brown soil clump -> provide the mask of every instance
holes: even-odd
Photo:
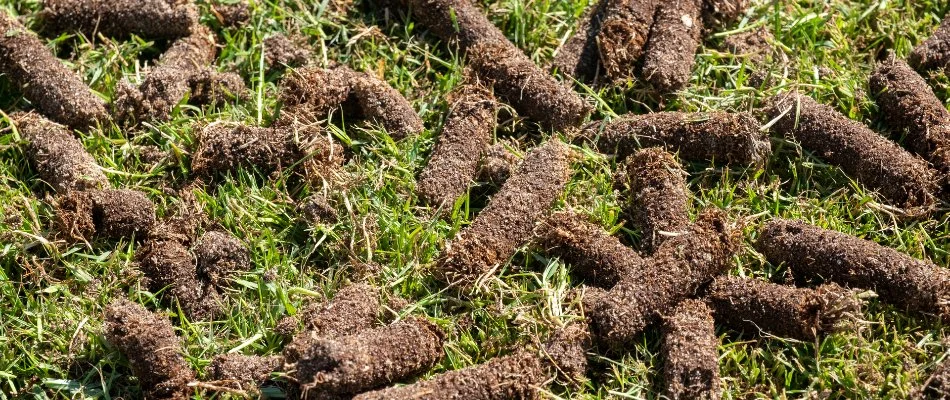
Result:
[[[671,399],[697,399],[716,400],[721,398],[721,385],[719,375],[718,355],[717,348],[719,342],[715,332],[714,321],[709,307],[701,301],[689,299],[680,303],[669,316],[664,318],[662,328],[663,338],[661,350],[664,360],[663,372],[665,383],[664,396]]]
[[[308,67],[292,70],[285,75],[281,83],[280,98],[283,109],[281,113],[281,124],[286,124],[292,121],[304,123],[313,123],[327,118],[328,114],[342,106],[351,96],[354,71],[344,66],[336,66],[331,68]]]
[[[477,6],[470,0],[405,0],[406,4],[412,9],[413,17],[437,36],[447,42],[457,44],[463,52],[469,52],[476,44],[488,42],[509,42],[503,33],[493,25]]]
[[[139,268],[144,274],[146,287],[152,292],[166,291],[164,296],[166,303],[173,304],[176,300],[188,317],[194,320],[207,320],[213,318],[220,309],[217,292],[210,286],[198,280],[195,258],[182,243],[174,241],[166,241],[154,240],[145,243],[137,249],[135,257]]]
[[[686,173],[671,154],[660,148],[647,148],[639,151],[627,159],[626,166],[627,206],[626,212],[630,215],[635,226],[642,230],[641,249],[648,254],[654,252],[667,237],[678,234],[686,230],[689,224],[688,212],[689,206],[689,196],[686,184]]]
[[[44,115],[54,121],[75,128],[86,128],[109,119],[104,102],[91,91],[77,74],[69,70],[53,53],[49,48],[15,18],[4,11],[0,11],[0,54],[0,75],[4,75],[21,89],[24,96]]]
[[[950,398],[950,359],[946,359],[938,365],[932,375],[924,382],[923,386],[912,393],[911,398],[920,399],[945,399]]]
[[[337,222],[339,218],[336,208],[331,203],[323,194],[314,194],[301,201],[296,208],[298,213],[306,223],[311,225],[322,224],[332,224]]]
[[[127,37],[134,34],[151,39],[174,39],[190,35],[198,22],[198,11],[193,3],[184,1],[152,0],[44,0],[44,8],[40,15],[46,31],[53,33],[70,32],[80,32],[90,37],[100,33],[108,37]]]
[[[702,3],[702,11],[703,25],[706,30],[718,30],[727,27],[739,20],[743,13],[750,5],[750,0],[704,0]]]
[[[700,18],[701,0],[671,0],[662,2],[658,7],[655,21],[650,31],[650,37],[645,49],[642,71],[643,78],[660,94],[668,94],[683,89],[689,81],[695,61],[695,54],[701,43],[702,23]]]
[[[677,153],[680,158],[687,161],[711,161],[726,162],[739,165],[762,166],[771,152],[771,145],[768,136],[759,131],[760,124],[751,113],[729,113],[723,112],[701,113],[659,112],[640,115],[626,115],[609,123],[593,122],[585,127],[583,136],[592,139],[597,138],[596,146],[601,152],[615,154],[621,159],[633,154],[639,149],[649,147],[661,147],[671,152]]]
[[[406,98],[386,82],[368,73],[358,73],[353,75],[352,95],[356,100],[363,118],[380,124],[395,139],[400,139],[420,133],[424,129],[423,122]]]
[[[199,277],[215,286],[225,286],[234,274],[251,270],[249,251],[240,240],[228,233],[221,231],[210,231],[203,234],[197,241],[194,250],[197,260],[197,272]]]
[[[549,370],[555,372],[562,379],[568,382],[576,383],[585,380],[588,364],[586,355],[592,346],[590,335],[585,324],[577,323],[555,330],[543,346],[542,361]]]
[[[105,189],[103,190],[75,191],[66,193],[57,199],[56,210],[56,223],[58,233],[74,240],[84,240],[95,236],[115,239],[148,233],[155,221],[155,205],[141,192],[124,189]]]
[[[458,238],[449,245],[443,257],[437,264],[435,273],[439,280],[449,283],[458,283],[465,285],[473,282],[499,264],[506,262],[515,252],[518,247],[531,239],[534,226],[548,211],[567,183],[570,173],[568,158],[569,149],[556,138],[530,152],[514,175],[509,179],[470,225],[460,232]]]
[[[464,194],[476,175],[481,156],[489,146],[495,125],[495,113],[497,106],[491,94],[483,88],[476,86],[466,86],[456,90],[457,96],[453,103],[435,147],[426,166],[419,175],[417,183],[417,194],[425,203],[435,206],[451,206],[457,198]]]
[[[941,183],[947,184],[950,179],[950,113],[936,96],[926,81],[904,62],[897,59],[891,59],[879,65],[870,79],[869,88],[875,96],[881,112],[886,116],[882,121],[898,134],[906,134],[905,145],[913,152],[929,160],[941,175]]]
[[[608,0],[605,15],[597,40],[599,45],[600,59],[606,75],[611,80],[621,80],[633,77],[636,66],[645,48],[657,8],[661,2],[657,0]]]
[[[28,142],[27,155],[40,178],[51,186],[58,193],[64,194],[71,191],[82,191],[109,187],[109,182],[101,168],[68,128],[48,120],[34,113],[14,114],[13,120],[22,138]]]
[[[309,304],[301,310],[296,318],[304,325],[303,332],[296,336],[291,343],[286,346],[284,352],[288,362],[296,362],[301,356],[314,342],[324,338],[331,339],[354,335],[372,328],[377,320],[378,313],[381,307],[379,290],[365,284],[353,284],[338,291],[331,301]]]
[[[706,298],[715,311],[716,321],[720,324],[741,332],[756,333],[763,332],[772,335],[806,341],[811,341],[837,331],[844,327],[847,322],[860,315],[862,304],[852,292],[834,284],[826,284],[814,289],[790,287],[754,279],[725,276],[716,279],[710,287]]]
[[[728,224],[722,211],[706,211],[684,234],[667,239],[657,250],[653,256],[644,260],[647,267],[638,274],[628,276],[606,293],[584,298],[585,307],[594,337],[602,344],[615,348],[620,348],[631,341],[649,325],[658,321],[661,315],[666,314],[682,300],[693,294],[702,285],[727,270],[731,265],[732,257],[738,248],[738,230]]]
[[[823,229],[797,221],[775,220],[765,226],[756,248],[773,264],[785,263],[799,279],[823,279],[848,287],[874,290],[884,302],[893,304],[910,311],[935,315],[944,319],[950,318],[950,271],[927,261],[919,260],[879,244],[842,233]]]
[[[271,373],[279,371],[283,364],[283,356],[251,356],[240,354],[222,354],[213,358],[207,369],[208,378],[217,386],[222,386],[232,389],[246,391],[253,391],[268,379]]]
[[[296,376],[306,399],[320,399],[336,395],[350,395],[384,386],[415,376],[428,370],[443,358],[444,333],[435,325],[421,318],[412,318],[350,336],[335,339],[327,338],[315,340],[303,351],[302,356],[295,366]]]
[[[733,54],[747,56],[752,64],[759,64],[765,61],[771,55],[775,52],[772,44],[774,37],[767,28],[763,26],[752,30],[728,36],[723,41],[724,47]]]
[[[294,68],[301,67],[305,65],[309,62],[312,50],[305,45],[303,39],[295,37],[291,38],[282,34],[277,34],[264,39],[264,49],[265,63],[272,68],[278,69],[287,67]]]
[[[803,148],[814,153],[829,163],[840,167],[846,173],[869,188],[878,192],[893,205],[906,209],[908,214],[917,215],[929,213],[935,204],[933,194],[936,190],[934,174],[925,161],[912,155],[894,143],[879,135],[861,123],[849,119],[828,106],[820,104],[807,96],[795,94],[785,94],[772,99],[768,112],[771,119],[778,121],[771,127],[774,131],[799,142]]]
[[[520,160],[518,156],[511,151],[508,147],[514,145],[509,141],[507,145],[504,141],[489,146],[482,156],[475,177],[477,181],[488,183],[497,186],[503,185],[508,179],[517,167]]]
[[[540,399],[540,389],[548,377],[538,356],[526,351],[521,351],[511,355],[494,358],[483,364],[444,373],[408,386],[393,387],[356,396],[353,400],[433,400],[456,399],[477,400]]]
[[[580,96],[559,82],[532,62],[522,51],[507,42],[487,42],[478,44],[469,51],[470,65],[480,78],[492,84],[495,94],[513,106],[519,115],[539,123],[546,130],[564,131],[579,127],[583,121],[590,113],[591,109]]]
[[[251,12],[249,3],[246,0],[231,4],[213,4],[211,7],[212,12],[223,26],[228,27],[241,27],[246,25],[251,19]]]
[[[176,336],[172,326],[168,319],[152,313],[141,306],[121,298],[111,303],[105,310],[104,334],[107,341],[117,348],[128,360],[133,373],[138,379],[146,398],[155,399],[182,400],[189,399],[193,391],[186,385],[195,380],[195,375],[183,356],[180,339]]]
[[[537,227],[535,233],[537,245],[543,252],[560,258],[572,267],[571,273],[589,285],[609,289],[627,276],[636,274],[645,267],[644,262],[636,251],[622,244],[618,238],[612,236],[600,226],[591,222],[585,217],[570,211],[554,213]]]
[[[931,71],[938,71],[945,70],[950,64],[950,18],[944,18],[934,34],[923,42],[914,48],[907,58],[908,64],[923,75]]]
[[[611,0],[599,0],[596,4],[588,8],[582,16],[574,33],[557,51],[551,66],[563,75],[573,78],[581,82],[590,82],[595,79],[600,67],[600,53],[598,48],[597,37],[600,32],[606,9]]]

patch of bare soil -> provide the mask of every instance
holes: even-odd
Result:
[[[198,10],[191,1],[147,0],[44,0],[44,9],[39,13],[45,30],[51,33],[80,32],[91,38],[98,34],[102,34],[108,37],[127,37],[133,34],[151,39],[174,39],[190,35],[198,22]]]
[[[283,356],[261,356],[237,354],[221,354],[213,358],[206,371],[209,379],[216,386],[247,392],[255,392],[260,385],[267,381],[272,372],[281,370],[283,363]]]
[[[904,143],[911,151],[929,160],[940,174],[940,183],[945,185],[950,183],[950,114],[924,79],[903,61],[893,58],[880,64],[869,79],[869,86],[880,108],[881,113],[887,117],[881,119],[894,133],[906,135]]]
[[[89,127],[108,120],[105,102],[95,95],[77,74],[67,68],[39,38],[25,27],[14,17],[3,11],[0,15],[0,48],[0,74],[4,75],[13,83],[18,86],[26,99],[44,115],[54,121],[78,129]]]
[[[543,252],[551,256],[558,257],[571,266],[571,274],[589,285],[609,289],[622,280],[624,276],[636,274],[645,267],[643,260],[635,250],[624,245],[617,238],[612,236],[600,226],[589,221],[587,217],[568,211],[553,214],[538,225],[535,231],[537,246]]]
[[[577,128],[591,112],[591,108],[578,94],[559,82],[551,75],[541,69],[519,49],[515,47],[509,42],[482,42],[472,47],[468,53],[470,66],[479,78],[491,84],[496,95],[513,106],[520,116],[527,118],[540,124],[544,130],[566,131]]]
[[[183,356],[180,339],[176,336],[172,325],[168,319],[150,312],[140,305],[124,299],[112,301],[105,311],[104,335],[107,341],[117,348],[129,361],[129,365],[144,391],[147,399],[187,400],[194,391],[186,385],[195,380],[195,375]]]
[[[231,278],[237,273],[249,271],[251,266],[249,252],[247,248],[240,240],[229,233],[222,231],[207,231],[197,240],[194,250],[197,260],[197,272],[199,277],[215,286],[226,286]]]
[[[931,71],[938,71],[945,70],[950,63],[950,18],[944,18],[934,34],[914,48],[907,58],[908,64],[923,75]]]
[[[654,23],[656,11],[661,2],[657,0],[608,0],[604,18],[597,40],[599,45],[600,59],[606,75],[611,80],[623,80],[633,77],[638,62],[647,43],[651,27]]]
[[[834,231],[823,229],[797,221],[783,220],[773,220],[764,227],[756,247],[772,263],[776,265],[783,263],[789,267],[797,279],[826,280],[851,288],[870,289],[875,291],[883,302],[894,304],[909,311],[932,315],[945,319],[950,318],[950,271],[927,261],[919,260],[877,243]]]
[[[595,141],[598,150],[605,153],[615,154],[621,159],[633,154],[639,149],[649,147],[661,147],[687,161],[709,161],[726,162],[738,165],[761,166],[771,153],[771,145],[767,135],[759,131],[760,124],[751,113],[736,113],[718,112],[704,113],[659,112],[639,115],[625,115],[608,123],[592,122],[585,127],[581,136]]]
[[[937,188],[934,171],[922,160],[858,122],[850,119],[828,106],[819,103],[807,96],[792,93],[778,96],[772,99],[767,112],[771,120],[777,120],[771,130],[799,142],[804,149],[814,153],[829,163],[838,166],[846,173],[869,188],[878,192],[891,204],[905,209],[908,215],[925,215],[934,208],[934,193]]]
[[[662,330],[663,337],[661,351],[664,360],[663,371],[665,386],[663,394],[670,399],[694,399],[717,400],[721,398],[721,388],[717,348],[719,341],[716,335],[712,313],[708,306],[699,300],[688,299],[683,301],[672,310],[671,314],[663,319]]]
[[[51,186],[58,193],[64,194],[71,191],[80,191],[106,188],[110,186],[107,178],[98,164],[69,129],[62,125],[50,121],[35,113],[19,113],[11,116],[22,138],[28,142],[27,155],[40,178]]]
[[[605,15],[606,10],[611,0],[600,0],[595,4],[589,7],[581,18],[572,36],[557,50],[552,63],[553,69],[564,75],[585,83],[593,81],[596,77],[600,68],[600,54],[597,41]]]
[[[453,102],[438,140],[426,166],[419,175],[417,183],[417,194],[427,205],[451,207],[455,200],[466,192],[476,175],[481,157],[489,146],[496,122],[495,115],[497,105],[489,91],[479,86],[467,85],[455,90]]]
[[[305,39],[299,36],[289,37],[283,34],[276,34],[263,39],[265,63],[272,69],[295,68],[301,67],[309,63],[312,51],[306,43]]]
[[[667,237],[678,234],[686,230],[689,224],[688,212],[689,206],[689,195],[686,183],[687,174],[676,160],[673,155],[660,148],[648,148],[637,152],[626,160],[623,178],[625,211],[632,219],[633,225],[641,229],[641,250],[648,254],[654,252]]]
[[[649,325],[658,321],[661,315],[667,314],[682,300],[695,293],[699,287],[730,268],[733,256],[738,248],[739,230],[730,224],[724,212],[716,210],[703,212],[695,223],[684,234],[667,239],[657,250],[654,255],[644,260],[646,267],[640,273],[628,276],[610,290],[600,295],[584,297],[583,301],[595,340],[611,348],[619,349],[630,342]]]
[[[493,42],[509,42],[503,33],[491,23],[481,10],[470,0],[405,0],[405,4],[412,10],[413,16],[418,22],[444,41],[458,45],[463,52],[467,52],[478,43]]]
[[[650,36],[644,51],[642,73],[643,78],[660,94],[668,94],[683,89],[689,81],[695,61],[696,52],[701,42],[702,26],[700,0],[670,0],[661,2],[657,10],[655,21],[650,31]]]
[[[760,332],[809,342],[846,327],[848,323],[861,315],[862,302],[851,291],[834,284],[826,284],[813,289],[792,287],[754,279],[725,276],[716,279],[708,290],[706,298],[715,311],[717,323],[738,331],[756,334]]]
[[[294,376],[301,384],[302,391],[305,399],[319,399],[339,395],[350,395],[388,385],[420,374],[431,368],[443,358],[444,334],[439,327],[421,318],[411,318],[385,326],[365,331],[355,335],[336,338],[324,338],[315,341],[302,352],[302,357],[296,362]]]
[[[495,266],[505,262],[512,256],[518,247],[531,239],[534,226],[542,219],[567,183],[570,174],[569,149],[557,139],[553,139],[530,152],[512,177],[508,180],[469,226],[460,231],[458,238],[451,242],[436,266],[435,276],[444,282],[465,285],[472,283]]]
[[[476,172],[475,179],[480,182],[483,182],[500,187],[505,183],[518,166],[520,158],[508,148],[517,148],[517,144],[511,141],[502,140],[488,147],[482,156]]]
[[[150,240],[138,248],[135,255],[138,268],[143,274],[145,278],[144,284],[151,292],[158,293],[165,289],[163,298],[167,304],[174,305],[176,301],[187,316],[193,320],[210,320],[221,310],[220,298],[213,287],[199,279],[197,273],[197,261],[185,245],[176,241]]]

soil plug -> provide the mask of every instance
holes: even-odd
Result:
[[[660,148],[647,148],[639,151],[627,159],[625,166],[625,180],[627,203],[626,211],[632,219],[633,225],[642,230],[641,249],[648,254],[654,252],[667,237],[679,234],[687,229],[689,224],[688,212],[689,206],[689,196],[686,184],[686,173],[671,154]]]
[[[109,37],[125,38],[131,35],[136,35],[151,39],[175,39],[190,35],[198,22],[198,10],[191,1],[147,0],[44,0],[44,7],[40,14],[45,30],[52,33],[79,32],[91,37],[99,33]]]
[[[702,22],[700,18],[701,0],[671,0],[662,2],[658,7],[655,21],[650,31],[650,36],[645,49],[642,71],[643,78],[660,94],[669,94],[683,89],[689,81],[695,61],[695,54],[701,43]]]
[[[664,396],[670,399],[695,399],[718,400],[721,396],[717,347],[719,342],[715,329],[710,308],[700,300],[689,299],[683,301],[673,309],[671,314],[663,319],[662,332],[663,336],[661,350],[664,359],[663,374],[665,382]]]

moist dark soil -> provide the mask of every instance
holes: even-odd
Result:
[[[488,206],[481,211],[472,223],[460,232],[458,238],[451,242],[436,266],[435,276],[444,282],[466,285],[472,283],[495,266],[505,262],[513,255],[518,247],[531,239],[534,227],[543,218],[566,185],[570,175],[569,150],[566,145],[555,139],[531,151],[514,174],[491,200]]]
[[[0,74],[4,75],[13,83],[19,87],[24,97],[45,116],[56,122],[78,129],[89,127],[108,120],[105,102],[95,95],[77,74],[67,68],[39,38],[6,12],[0,12],[0,55]]]
[[[152,240],[145,243],[136,250],[135,257],[139,268],[145,278],[144,283],[148,290],[155,293],[165,290],[163,297],[166,304],[174,305],[176,301],[188,317],[194,320],[208,320],[212,318],[220,311],[220,307],[218,295],[214,288],[198,279],[197,272],[196,259],[188,250],[186,246],[176,241],[168,241]]]
[[[500,141],[490,146],[489,146],[482,156],[475,177],[476,181],[487,183],[496,186],[502,186],[516,169],[520,160],[521,159],[508,148],[517,148],[517,144],[510,141]]]
[[[647,148],[639,151],[627,159],[623,178],[625,211],[632,219],[633,225],[641,230],[641,250],[648,254],[654,252],[667,237],[685,231],[689,224],[688,212],[689,208],[689,194],[686,184],[687,174],[676,160],[673,155],[660,148]]]
[[[339,218],[336,208],[331,203],[323,194],[314,194],[301,201],[296,208],[297,212],[305,222],[311,225],[324,224],[332,224],[337,222]]]
[[[303,37],[289,37],[283,34],[276,34],[264,39],[264,52],[265,62],[270,68],[277,69],[282,69],[287,67],[294,68],[302,67],[308,63],[311,57],[312,49],[307,46]]]
[[[416,187],[417,195],[427,204],[434,206],[444,206],[451,207],[458,198],[466,192],[476,175],[481,157],[489,146],[496,122],[495,114],[497,106],[490,92],[479,86],[465,86],[455,91],[455,97],[438,140],[426,166],[419,175]]]
[[[696,52],[701,42],[702,26],[700,0],[670,0],[661,2],[657,10],[655,21],[650,31],[650,36],[644,51],[642,73],[643,79],[649,83],[655,91],[661,94],[669,94],[685,88],[690,78],[695,61]]]
[[[765,226],[756,247],[774,266],[783,263],[789,267],[797,279],[830,281],[846,287],[874,290],[882,301],[893,304],[906,310],[939,317],[945,320],[950,316],[950,271],[927,261],[919,260],[877,243],[834,231],[823,229],[797,221],[783,220],[774,220]]]
[[[228,233],[221,231],[208,231],[197,240],[194,250],[197,260],[197,273],[199,278],[210,283],[215,286],[226,286],[235,274],[251,270],[250,257],[248,249],[240,240]]]
[[[936,190],[935,172],[922,160],[858,122],[849,119],[832,108],[818,103],[809,97],[792,93],[771,98],[767,113],[772,121],[777,119],[771,130],[799,142],[803,148],[822,158],[830,164],[838,166],[846,173],[870,189],[878,192],[891,204],[906,210],[907,214],[914,216],[930,213],[934,206],[933,194]]]
[[[396,140],[419,134],[424,129],[423,122],[407,99],[398,91],[384,81],[369,73],[358,73],[353,75],[352,96],[356,99],[360,113],[365,119],[380,124]]]
[[[314,340],[304,352],[295,366],[295,377],[300,383],[305,399],[319,399],[335,395],[350,395],[392,384],[418,375],[430,369],[443,358],[444,332],[432,323],[420,318],[411,318],[349,336]]]
[[[151,39],[174,39],[191,34],[194,27],[198,25],[198,11],[193,2],[161,0],[44,0],[44,8],[40,14],[40,18],[43,22],[45,31],[55,34],[62,33],[80,32],[91,38],[98,34],[121,38],[136,35]]]
[[[212,12],[223,26],[233,28],[246,26],[251,17],[251,12],[249,4],[246,0],[231,4],[212,4],[211,7]]]
[[[663,373],[665,384],[663,395],[670,399],[697,399],[716,400],[721,398],[721,388],[717,347],[719,343],[711,311],[708,306],[699,300],[689,299],[683,301],[673,309],[671,314],[663,319],[661,352],[664,360]]]
[[[518,48],[507,42],[484,42],[472,47],[468,54],[470,66],[479,78],[493,85],[495,94],[508,103],[523,117],[539,123],[544,130],[567,131],[578,127],[591,112],[591,108],[578,94],[559,82],[551,75],[540,68]]]
[[[57,235],[73,240],[86,240],[95,236],[114,239],[130,237],[147,233],[155,222],[155,205],[141,192],[124,189],[103,189],[105,190],[72,191],[58,197],[56,207],[56,225]]]
[[[98,164],[68,128],[48,120],[34,113],[22,113],[13,115],[14,122],[22,138],[28,142],[27,155],[40,178],[51,186],[57,193],[64,194],[71,191],[81,191],[105,188],[110,186],[109,181]]]
[[[761,332],[772,335],[811,342],[817,338],[838,331],[861,314],[862,303],[852,292],[834,284],[822,285],[815,289],[791,287],[754,279],[729,276],[723,276],[715,280],[708,290],[706,298],[715,311],[716,322],[736,331],[757,334]]]
[[[545,367],[553,372],[549,375],[557,375],[561,380],[571,383],[579,383],[586,380],[586,372],[588,368],[587,353],[592,347],[590,335],[585,324],[575,323],[555,330],[544,344],[541,357]]]
[[[905,136],[904,145],[912,151],[928,160],[939,171],[941,184],[947,184],[950,179],[950,114],[924,79],[900,59],[891,59],[880,64],[870,78],[869,87],[885,117],[881,120],[895,133]]]
[[[702,0],[702,15],[704,28],[708,31],[717,31],[728,27],[740,19],[750,4],[750,0]]]
[[[592,122],[585,127],[582,136],[592,140],[597,139],[596,146],[601,152],[615,154],[621,159],[631,155],[641,148],[652,147],[661,147],[678,155],[684,161],[709,161],[726,162],[738,165],[761,166],[771,153],[771,145],[767,135],[759,131],[760,124],[751,113],[731,113],[721,112],[703,113],[659,112],[639,115],[626,115],[605,124],[601,122]]]
[[[176,336],[172,325],[168,319],[148,311],[144,307],[124,299],[120,299],[112,302],[105,310],[104,335],[107,341],[117,348],[128,360],[133,373],[138,379],[146,398],[155,399],[184,400],[189,399],[193,391],[186,384],[195,380],[195,374],[183,356],[180,339]]]
[[[950,18],[944,18],[934,34],[923,42],[914,48],[907,58],[908,63],[916,70],[922,74],[926,74],[932,71],[940,71],[945,70],[950,63]]]
[[[491,42],[505,43],[509,41],[502,32],[492,24],[482,11],[470,0],[404,0],[405,4],[411,9],[414,19],[444,41],[457,46],[464,52],[469,52],[473,46],[480,43]]]
[[[356,396],[353,400],[442,400],[446,399],[491,400],[519,399],[526,400],[540,398],[540,388],[548,378],[540,358],[536,354],[526,351],[521,351],[510,355],[494,358],[483,364],[440,374],[428,379],[407,386],[393,387]]]
[[[214,385],[245,391],[253,391],[260,385],[268,380],[270,374],[281,369],[284,361],[282,356],[261,356],[237,354],[223,354],[214,357],[206,369],[208,380],[213,381]]]
[[[327,118],[329,114],[342,106],[351,96],[355,72],[344,66],[337,66],[330,68],[321,68],[312,66],[289,71],[283,78],[279,97],[283,108],[281,114],[279,124],[288,124],[292,122],[311,123],[318,122]]]
[[[580,19],[574,33],[557,51],[552,64],[553,69],[564,75],[585,83],[589,83],[597,77],[600,66],[600,54],[597,41],[605,15],[607,7],[611,0],[600,0],[595,4],[588,8]]]
[[[644,267],[643,260],[635,250],[622,244],[618,238],[612,236],[599,225],[590,222],[588,218],[570,211],[557,212],[543,221],[535,230],[536,244],[541,252],[560,258],[572,267],[571,274],[588,285],[609,289],[622,280],[624,276],[638,274]]]
[[[657,8],[661,2],[657,0],[606,0],[605,18],[602,24],[597,40],[599,46],[600,60],[606,75],[611,80],[624,80],[633,77],[638,62],[646,46]]]
[[[943,399],[950,398],[950,359],[945,359],[942,363],[938,365],[933,373],[924,384],[917,392],[912,394],[912,398],[927,399]]]
[[[658,321],[661,315],[666,315],[682,300],[694,294],[699,287],[730,268],[732,264],[732,257],[738,249],[738,244],[741,233],[727,221],[725,213],[717,210],[703,212],[699,218],[685,233],[668,239],[659,247],[653,256],[645,259],[646,267],[638,274],[628,276],[610,290],[600,295],[584,296],[583,301],[595,340],[609,348],[618,349],[629,343],[649,325]]]

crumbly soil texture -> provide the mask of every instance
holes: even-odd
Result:
[[[241,1],[231,4],[212,4],[211,7],[212,12],[223,26],[233,28],[245,26],[251,20],[251,12],[249,3],[246,1]]]
[[[221,354],[213,358],[206,370],[209,380],[217,386],[223,386],[229,389],[252,392],[258,387],[268,380],[272,373],[280,370],[284,361],[282,356],[260,356],[237,354]]]
[[[686,184],[686,173],[671,153],[659,148],[648,148],[637,152],[626,160],[625,171],[621,176],[626,214],[631,218],[633,225],[641,230],[641,249],[648,254],[656,250],[667,237],[678,234],[686,230],[689,224],[688,212],[689,208],[689,194]]]
[[[721,396],[721,388],[717,348],[719,343],[715,328],[711,310],[701,300],[689,299],[683,301],[672,310],[671,314],[663,319],[661,352],[663,360],[663,375],[665,383],[664,395],[671,399],[695,399],[718,400]]]
[[[412,10],[413,18],[441,39],[452,44],[457,44],[463,52],[469,52],[473,46],[480,43],[493,42],[503,43],[508,41],[504,34],[496,27],[488,19],[472,0],[405,0],[405,4]]]
[[[157,293],[164,290],[163,299],[168,304],[173,305],[177,304],[191,320],[209,320],[220,312],[221,301],[214,287],[198,278],[196,261],[195,257],[186,246],[179,242],[171,240],[151,240],[146,242],[137,249],[135,255],[138,268],[145,278],[145,286],[152,292]]]
[[[514,153],[512,149],[517,149],[517,143],[509,140],[502,140],[488,147],[482,156],[475,177],[477,181],[500,187],[505,183],[515,170],[521,160],[518,155]]]
[[[789,267],[798,280],[826,280],[849,288],[874,290],[882,301],[910,311],[947,319],[950,315],[950,271],[927,261],[916,259],[890,248],[846,234],[821,228],[801,222],[777,219],[768,223],[762,231],[756,247],[774,266],[783,263]]]
[[[612,0],[599,0],[597,3],[587,9],[577,25],[573,34],[557,51],[552,64],[552,68],[562,74],[587,84],[596,78],[600,68],[600,54],[597,41],[605,15],[606,9]]]
[[[606,75],[611,80],[623,80],[633,77],[639,60],[646,46],[657,8],[661,2],[657,0],[634,0],[630,1],[616,0],[606,0],[607,4],[604,14],[604,19],[597,37],[598,48],[601,62]]]
[[[263,43],[265,60],[268,66],[273,69],[294,68],[302,67],[310,61],[312,49],[307,46],[305,41],[302,37],[294,36],[289,36],[282,34],[276,34],[266,38]]]
[[[917,390],[917,393],[913,393],[913,398],[930,399],[944,399],[950,397],[950,359],[944,359],[936,368],[932,374],[927,380],[924,385]]]
[[[190,35],[194,27],[198,25],[198,11],[193,2],[161,0],[44,0],[44,8],[40,15],[45,31],[53,34],[79,32],[91,38],[98,34],[113,37],[123,38],[135,35],[150,39],[174,39]]]
[[[288,362],[296,362],[314,342],[324,338],[337,338],[355,335],[372,328],[376,323],[381,306],[379,290],[367,284],[352,284],[338,291],[332,299],[328,301],[308,304],[302,308],[296,317],[296,322],[304,327],[285,348],[284,353]]]
[[[550,371],[549,375],[557,375],[559,379],[571,383],[580,383],[586,380],[586,374],[588,367],[587,352],[592,348],[591,337],[586,324],[574,323],[553,331],[551,335],[545,342],[542,349],[542,363]]]
[[[102,189],[104,190],[73,191],[58,197],[56,207],[56,222],[58,234],[73,240],[86,240],[95,236],[114,239],[131,237],[135,235],[144,236],[155,223],[155,204],[141,192],[125,189]]]
[[[702,32],[701,5],[699,0],[671,0],[661,2],[657,9],[655,21],[650,30],[650,36],[645,48],[641,75],[659,94],[669,94],[684,88],[689,81],[695,61],[695,54],[700,45]]]
[[[703,26],[708,32],[721,30],[738,21],[750,4],[750,0],[702,0],[702,10]]]
[[[927,74],[931,72],[945,71],[950,64],[950,18],[944,18],[934,34],[923,42],[914,48],[907,58],[908,63],[916,70],[922,74]]]
[[[233,275],[250,270],[250,255],[248,249],[240,240],[229,233],[222,231],[207,231],[196,242],[194,250],[197,260],[197,273],[200,278],[216,286],[226,286]]]
[[[13,114],[14,122],[22,138],[28,142],[27,155],[40,178],[51,186],[57,193],[64,194],[73,191],[80,191],[107,188],[110,183],[101,168],[80,142],[67,127],[48,120],[34,113]]]

